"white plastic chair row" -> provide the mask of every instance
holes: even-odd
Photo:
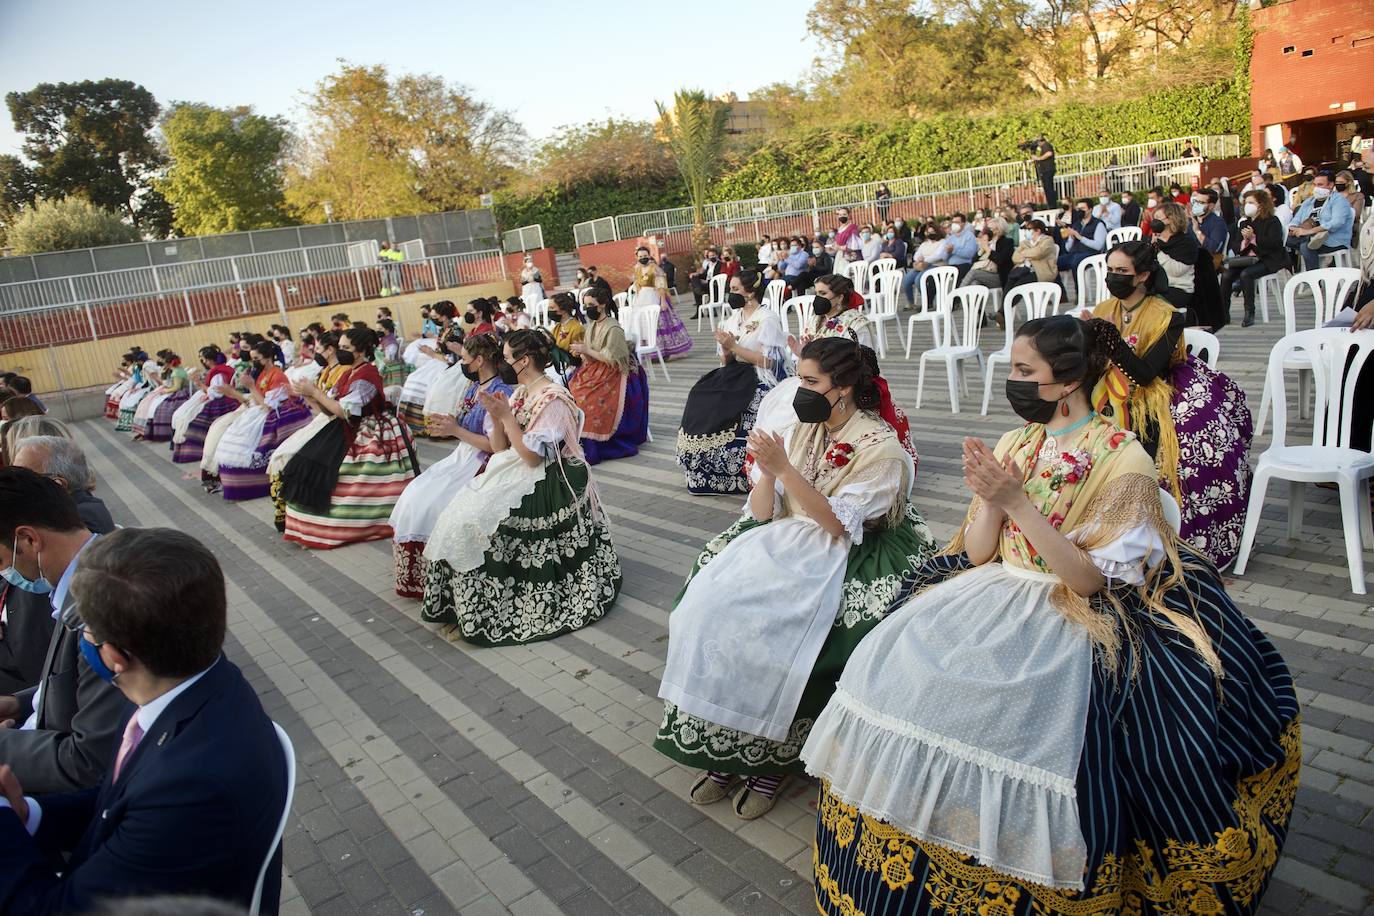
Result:
[[[856,291],[861,295],[866,295],[868,291],[868,280],[870,276],[869,267],[869,262],[862,260],[858,260],[849,263],[845,269],[844,274],[852,283]]]
[[[787,286],[786,281],[779,279],[774,279],[767,284],[761,304],[771,309],[781,317],[781,307],[786,296]]]
[[[621,324],[628,336],[633,339],[636,355],[648,365],[652,365],[650,358],[656,356],[666,381],[672,381],[666,366],[666,360],[658,341],[658,326],[660,309],[640,306],[621,312]]]
[[[1005,328],[1005,344],[1001,349],[989,355],[986,364],[984,391],[981,414],[986,416],[989,406],[995,365],[1000,362],[1009,363],[1014,336],[1018,306],[1024,305],[1027,320],[1059,314],[1063,290],[1058,284],[1049,282],[1036,282],[1018,286],[1006,293],[1002,311]]]
[[[1301,331],[1281,338],[1270,353],[1265,386],[1279,393],[1274,402],[1273,444],[1260,456],[1252,484],[1243,536],[1234,569],[1237,575],[1244,574],[1253,546],[1270,480],[1279,479],[1289,481],[1288,537],[1296,539],[1302,535],[1304,484],[1323,482],[1337,483],[1351,588],[1357,594],[1365,595],[1363,548],[1374,548],[1374,525],[1370,505],[1370,482],[1374,475],[1374,455],[1349,447],[1353,425],[1352,408],[1357,378],[1374,353],[1374,330],[1354,331],[1332,328]],[[1314,381],[1315,405],[1311,445],[1287,446],[1286,441],[1287,406],[1284,371],[1296,355],[1310,367]]]
[[[1315,303],[1313,328],[1320,328],[1332,319],[1343,304],[1353,286],[1359,282],[1360,272],[1352,268],[1325,268],[1292,275],[1282,289],[1282,307],[1285,324],[1285,338],[1298,332],[1296,308],[1297,293],[1305,287],[1314,298]],[[1298,399],[1300,416],[1306,418],[1310,399],[1310,358],[1300,350],[1286,358],[1283,370],[1297,370],[1299,374],[1299,390]],[[1273,392],[1270,377],[1266,375],[1259,414],[1256,419],[1255,434],[1262,435]]]
[[[1091,309],[1108,297],[1106,285],[1106,254],[1099,254],[1088,257],[1077,265],[1076,275],[1077,310]],[[1087,301],[1085,297],[1091,295],[1091,301]]]
[[[1143,234],[1139,226],[1121,226],[1108,232],[1106,242],[1108,250],[1122,242],[1140,240]]]
[[[929,269],[919,284],[919,310],[908,319],[905,343],[905,358],[909,359],[916,330],[921,323],[930,322],[936,347],[940,345],[941,335],[941,324],[947,311],[946,305],[952,305],[951,295],[955,292],[958,281],[958,268],[951,266],[940,266]],[[930,295],[933,289],[934,295],[933,302]]]
[[[927,361],[937,360],[945,363],[952,413],[960,413],[960,391],[968,391],[964,366],[966,360],[974,360],[981,371],[984,367],[984,358],[979,342],[989,290],[985,287],[976,285],[952,290],[941,299],[938,307],[942,318],[936,326],[938,335],[936,346],[922,353],[919,362],[916,408],[920,408],[923,400],[924,378]],[[957,334],[954,310],[956,303],[963,306]]]
[[[795,315],[797,331],[796,336],[799,340],[805,335],[812,322],[814,315],[812,307],[815,297],[814,295],[793,296],[784,302],[779,312],[779,316],[784,332],[788,332],[788,323],[789,315]]]

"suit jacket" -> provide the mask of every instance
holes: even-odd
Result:
[[[36,685],[42,675],[43,665],[55,625],[47,596],[29,593],[4,583],[0,585],[0,605],[5,611],[5,623],[0,641],[0,695],[13,695]]]
[[[114,685],[101,679],[80,656],[77,627],[81,620],[69,591],[57,625],[52,630],[39,678],[43,686],[41,699],[36,698],[36,685],[14,695],[20,703],[19,725],[34,711],[34,702],[39,704],[36,730],[0,729],[0,762],[9,763],[28,792],[63,792],[94,786],[100,781],[117,748],[123,723],[131,704]]]
[[[106,534],[111,532],[115,529],[115,525],[108,509],[101,499],[95,496],[90,491],[82,490],[72,494],[79,515],[87,529],[96,534]]]
[[[81,913],[112,897],[166,894],[203,895],[247,906],[282,812],[287,789],[285,764],[277,736],[255,693],[236,666],[222,656],[203,676],[169,704],[124,764],[118,783],[106,776],[98,787],[39,799],[43,814],[36,836],[30,837],[16,815],[0,810],[0,913],[12,914]],[[280,849],[276,850],[264,887],[262,913],[276,913],[280,891]],[[54,871],[49,856],[71,851],[61,878]],[[120,722],[120,732],[133,711],[132,706]]]

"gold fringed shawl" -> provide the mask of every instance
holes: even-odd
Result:
[[[665,301],[668,287],[665,274],[654,264],[644,265],[636,264],[633,271],[633,279],[630,289],[631,294],[637,294],[641,289],[652,288],[661,293]]]
[[[1120,427],[1141,434],[1151,422],[1158,431],[1156,459],[1159,476],[1167,483],[1176,499],[1181,502],[1182,496],[1178,476],[1180,448],[1171,412],[1173,389],[1169,376],[1162,376],[1145,385],[1137,385],[1115,363],[1111,363],[1093,392],[1093,403],[1100,414],[1110,405],[1110,416]],[[1094,316],[1112,322],[1137,353],[1145,353],[1164,336],[1175,314],[1173,305],[1160,296],[1148,296],[1132,313],[1132,322],[1126,325],[1121,300],[1111,297],[1096,305]],[[1186,359],[1186,345],[1181,337],[1169,362],[1170,369]]]
[[[605,316],[600,320],[587,325],[584,341],[585,345],[601,354],[601,361],[611,364],[619,372],[623,374],[630,371],[630,354],[626,337],[623,329],[613,317]]]
[[[1148,525],[1160,536],[1165,548],[1165,560],[1145,570],[1144,585],[1134,587],[1147,608],[1161,624],[1184,634],[1217,676],[1221,677],[1220,659],[1198,620],[1168,608],[1163,601],[1164,592],[1182,581],[1176,535],[1163,516],[1154,464],[1135,436],[1098,417],[1068,453],[1060,451],[1058,467],[1048,466],[1037,469],[1037,457],[1047,436],[1044,425],[1032,423],[1003,435],[994,452],[1000,460],[1010,453],[1025,475],[1025,489],[1034,506],[1058,529],[1086,551],[1103,548],[1138,526]],[[1117,670],[1121,640],[1118,622],[1130,633],[1130,625],[1117,597],[1107,588],[1099,595],[1112,611],[1111,615],[1095,609],[1090,601],[1059,582],[1050,593],[1055,608],[1087,631],[1109,670]],[[1035,571],[1052,572],[1010,517],[1004,523],[994,560]],[[964,551],[964,531],[983,505],[974,497],[965,520],[945,552],[958,553]]]
[[[901,476],[897,499],[878,525],[884,528],[895,527],[905,515],[908,493],[912,484],[910,463],[894,431],[877,414],[859,410],[833,435],[827,432],[824,424],[798,423],[788,447],[788,460],[818,492],[827,497],[833,496],[844,486],[872,477],[898,472]],[[805,514],[783,496],[783,516],[797,516]]]

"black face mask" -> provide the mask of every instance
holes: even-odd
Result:
[[[727,297],[727,302],[733,310],[739,310],[744,308],[747,302],[744,295],[736,293],[730,293]]]
[[[823,317],[829,314],[833,307],[833,302],[829,299],[816,296],[812,303],[812,310],[814,315]]]
[[[1126,275],[1108,272],[1106,276],[1105,284],[1109,293],[1117,299],[1125,299],[1132,295],[1135,290],[1135,279],[1133,275]]]
[[[1156,219],[1152,219],[1149,224],[1151,231],[1156,234],[1161,233],[1165,230],[1166,226],[1162,220]]]
[[[355,352],[338,349],[336,352],[336,358],[339,364],[347,366],[353,364],[356,356]]]
[[[512,364],[503,361],[498,369],[498,373],[503,383],[510,386],[515,386],[518,382],[518,374]]]
[[[477,324],[477,318],[476,313],[472,312],[466,312],[464,318],[465,322],[469,324]]]
[[[598,321],[601,317],[601,309],[594,305],[590,305],[582,310],[586,315],[588,321]]]
[[[468,379],[472,381],[479,381],[479,374],[473,370],[466,364],[460,364],[462,374]]]
[[[638,260],[640,264],[645,265],[649,264],[651,260],[649,257],[640,257]]]
[[[314,354],[314,361],[321,367],[325,367],[327,364],[327,360],[325,356],[321,354]]]
[[[838,222],[842,224],[849,222],[849,217],[845,216],[838,217]]]
[[[794,397],[793,407],[800,421],[808,423],[821,423],[829,419],[833,410],[833,406],[824,393],[805,388],[799,388]]]
[[[1017,380],[1009,378],[1006,383],[1006,397],[1014,412],[1027,422],[1044,424],[1053,418],[1058,402],[1044,400],[1039,395],[1040,384],[1030,380]]]

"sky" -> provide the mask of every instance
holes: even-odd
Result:
[[[301,94],[338,67],[340,57],[356,64],[385,64],[391,72],[433,73],[470,88],[477,98],[512,112],[534,139],[548,137],[559,127],[611,116],[652,118],[655,98],[666,101],[682,86],[740,95],[768,83],[794,80],[806,72],[819,49],[804,27],[811,0],[741,0],[710,11],[699,4],[653,0],[522,0],[518,3],[416,0],[402,2],[230,0],[226,3],[152,3],[145,0],[0,0],[0,93],[26,90],[39,83],[120,77],[144,85],[164,107],[176,100],[223,106],[249,104],[262,114],[281,115],[299,125],[304,119]],[[20,153],[21,140],[5,110],[0,110],[0,153]]]

